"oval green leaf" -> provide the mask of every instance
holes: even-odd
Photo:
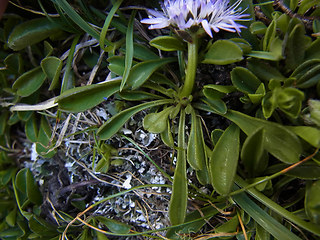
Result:
[[[309,126],[288,126],[288,128],[304,140],[313,146],[317,148],[320,148],[320,130],[316,128]]]
[[[227,195],[230,193],[233,183],[238,163],[240,143],[239,134],[240,136],[240,131],[239,127],[232,123],[225,131],[220,138],[218,142],[214,148],[211,156],[209,162],[209,171],[212,185],[217,192],[222,195]]]
[[[38,136],[38,126],[35,115],[33,114],[25,124],[25,133],[27,138],[32,142],[37,142]]]
[[[159,112],[155,113],[150,113],[145,116],[143,120],[143,126],[148,132],[155,133],[160,133],[166,130],[168,117],[174,107],[172,106],[169,107]]]
[[[44,82],[46,78],[46,76],[43,72],[40,66],[39,66],[25,73],[18,78],[14,83],[12,87],[12,88],[19,96],[26,97],[37,91],[41,86]]]
[[[200,119],[196,116],[195,110],[191,111],[191,128],[189,137],[188,141],[187,152],[187,160],[191,167],[196,170],[203,170],[206,166],[206,157],[204,145],[204,140],[201,123]]]
[[[245,68],[241,67],[235,67],[231,72],[231,79],[234,87],[235,87],[239,90],[247,94],[254,94],[258,88],[260,86],[261,82],[251,71]]]
[[[297,24],[290,33],[286,42],[285,51],[285,60],[286,68],[291,69],[289,70],[294,70],[304,59],[306,47],[306,42],[305,29],[303,24]]]
[[[108,228],[111,232],[121,234],[128,234],[130,231],[131,227],[128,225],[124,223],[117,221],[113,219],[106,218],[106,217],[99,216],[95,218]]]
[[[257,130],[255,129],[263,128],[265,132],[264,133],[265,138],[264,143],[264,148],[270,153],[281,161],[290,164],[298,162],[302,151],[302,147],[299,138],[292,132],[285,127],[279,124],[261,119],[255,118],[236,111],[229,110],[224,116],[236,124],[248,135],[252,134]]]
[[[240,61],[243,59],[243,53],[241,48],[235,43],[231,41],[227,40],[216,40],[212,45],[206,54],[203,63],[220,65],[224,65],[229,64]]]
[[[59,106],[60,110],[71,112],[81,112],[89,109],[99,104],[104,101],[104,99],[119,91],[120,84],[120,80],[115,81],[111,81],[100,84],[90,85],[78,87],[66,90],[64,93],[57,97],[56,102]]]
[[[44,58],[41,62],[41,67],[43,71],[47,77],[51,82],[49,89],[49,90],[53,90],[58,85],[59,77],[61,73],[62,66],[62,62],[59,58],[52,56],[51,56]]]
[[[276,98],[277,104],[280,109],[285,113],[292,118],[297,118],[299,115],[301,110],[302,102],[304,98],[304,93],[296,88],[290,88],[292,87],[289,88],[281,89],[281,91],[277,91]]]
[[[305,198],[305,210],[308,216],[313,223],[320,224],[320,193],[319,195],[320,189],[320,180],[317,181],[312,183],[311,186],[307,187]]]
[[[160,134],[161,139],[163,143],[172,148],[174,148],[174,139],[173,139],[170,123],[168,118],[167,122],[167,126],[166,129],[162,132]]]
[[[144,82],[148,80],[153,73],[159,68],[166,64],[176,61],[176,59],[174,58],[161,58],[163,59],[158,59],[145,61],[137,64],[133,67],[131,68],[130,73],[126,82],[127,86],[132,87],[132,89],[136,89],[141,86]]]
[[[36,18],[38,19],[33,19],[22,23],[16,26],[13,30],[8,39],[8,45],[12,50],[18,51],[26,47],[39,42],[54,34],[59,31],[59,27],[51,21],[46,18]]]
[[[251,135],[247,137],[243,145],[241,152],[241,158],[244,165],[250,176],[250,177],[254,177],[259,175],[266,169],[268,161],[267,162],[268,158],[267,153],[264,148],[264,140],[265,140],[263,128],[260,128],[255,132]]]
[[[265,61],[260,60],[256,59],[249,59],[248,62],[248,69],[257,77],[262,80],[267,82],[271,80],[270,79],[280,80],[284,80],[287,78],[280,73],[278,69],[270,65]]]
[[[160,50],[167,51],[181,51],[185,50],[185,46],[183,42],[177,38],[172,36],[160,36],[155,38],[150,41],[150,45]]]

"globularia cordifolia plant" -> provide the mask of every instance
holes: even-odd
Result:
[[[0,131],[0,168],[1,204],[8,207],[0,208],[0,239],[49,238],[106,239],[106,235],[133,237],[166,232],[166,239],[206,239],[219,236],[241,239],[299,239],[306,236],[315,239],[320,236],[319,219],[320,157],[317,153],[320,143],[320,66],[320,7],[318,1],[302,0],[265,1],[243,0],[199,0],[129,1],[73,1],[73,6],[66,0],[39,1],[31,4],[32,9],[10,0],[9,8],[18,7],[29,14],[19,16],[12,14],[4,15],[0,33],[2,44],[1,53],[4,59],[0,67],[1,100]],[[104,213],[115,207],[109,202],[134,192],[148,200],[147,195],[139,190],[160,187],[166,195],[160,199],[164,206],[169,197],[169,218],[171,225],[165,228],[139,232],[125,220],[130,211],[126,211],[121,222]],[[114,174],[119,181],[114,190],[109,183],[107,188],[92,185],[106,181],[103,174],[111,174],[126,156],[118,153],[125,142],[125,149],[138,148],[169,184],[153,184],[140,170],[135,172],[143,179],[134,187],[132,175],[125,180]],[[166,167],[156,163],[127,134],[134,126],[133,135],[142,128],[159,141],[170,157]],[[25,132],[25,138],[41,161],[26,162],[17,167],[11,159],[22,152],[9,147],[23,136]],[[75,169],[74,165],[82,167],[88,174],[77,182],[71,182],[82,173],[63,174],[63,170]],[[79,191],[82,187],[98,194],[89,201]],[[39,190],[32,174],[45,182]],[[58,173],[51,172],[50,180],[46,179],[49,170],[56,168]],[[63,158],[75,164],[65,164]],[[289,197],[290,189],[296,194]]]

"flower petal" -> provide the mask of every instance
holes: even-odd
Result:
[[[204,29],[208,35],[212,38],[213,37],[211,29],[209,24],[207,20],[203,20],[201,23]]]

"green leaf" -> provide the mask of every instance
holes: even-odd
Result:
[[[209,49],[204,58],[203,63],[220,65],[224,65],[240,61],[243,59],[243,53],[241,48],[235,43],[231,41],[227,40],[216,40]]]
[[[98,40],[100,39],[100,35],[99,34],[88,22],[84,20],[66,0],[55,0],[55,3],[58,4],[59,7],[64,10],[66,14],[70,17],[71,20],[88,34],[94,38]],[[112,45],[110,42],[109,43],[105,37],[104,39],[105,43],[108,43],[108,45]]]
[[[105,51],[107,51],[107,47],[104,46],[104,44],[106,37],[107,32],[109,28],[111,22],[114,16],[114,15],[120,6],[122,4],[123,0],[118,0],[120,1],[115,2],[112,7],[108,13],[106,19],[105,17],[105,21],[99,37],[99,40],[100,48],[104,50]]]
[[[179,226],[175,227],[173,226],[167,231],[166,236],[169,239],[181,239],[179,235],[180,234],[189,234],[193,232],[195,233],[199,231],[210,219],[212,217],[218,213],[219,213],[217,209],[212,206],[207,206],[200,209],[200,211],[196,210],[186,215],[185,222],[184,222],[183,226]],[[222,204],[217,204],[218,209],[221,209],[225,206]]]
[[[55,227],[51,225],[50,225],[44,220],[39,217],[35,216],[32,216],[28,223],[30,230],[34,233],[38,234],[40,236],[48,238],[49,237],[53,237],[57,235],[58,233]]]
[[[264,148],[270,153],[281,161],[290,164],[295,163],[299,161],[300,154],[302,153],[302,147],[300,141],[296,135],[285,127],[279,124],[272,122],[256,118],[251,117],[239,112],[230,110],[224,116],[236,124],[248,135],[255,133],[256,129],[263,128],[265,132]]]
[[[123,74],[123,76],[120,87],[120,92],[123,89],[128,79],[129,74],[131,70],[133,59],[134,50],[133,43],[133,26],[136,13],[136,10],[134,10],[131,15],[130,19],[129,20],[128,26],[126,34],[126,45],[125,62],[125,66]]]
[[[1,231],[0,233],[0,237],[5,240],[11,240],[20,239],[24,236],[24,232],[17,226],[14,226],[16,227],[6,229]]]
[[[28,169],[27,168],[26,175],[26,190],[28,198],[31,202],[37,205],[41,205],[42,201],[42,196],[40,191],[38,187],[30,170]]]
[[[255,76],[262,80],[267,82],[271,80],[269,79],[282,80],[286,79],[279,71],[277,68],[273,67],[264,61],[255,59],[249,59],[248,68]]]
[[[285,60],[286,68],[293,70],[303,61],[305,53],[306,46],[306,42],[305,29],[303,24],[297,24],[290,33],[287,40],[285,48]]]
[[[267,119],[271,117],[274,111],[277,107],[277,101],[276,96],[273,91],[271,91],[267,93],[262,100],[261,106],[262,105],[263,116]]]
[[[285,113],[289,116],[293,118],[297,118],[300,113],[301,108],[303,99],[304,99],[304,93],[301,91],[295,88],[286,88],[276,92],[276,100],[279,108]]]
[[[204,140],[200,118],[197,117],[196,113],[193,109],[191,112],[191,127],[187,148],[187,160],[191,167],[196,170],[202,170],[207,167],[206,166],[206,157]]]
[[[296,86],[300,88],[307,88],[311,87],[315,85],[319,82],[320,78],[320,66],[318,65],[316,65],[316,66],[307,71],[306,73],[297,79]],[[316,62],[315,60],[314,62]]]
[[[119,95],[122,99],[129,101],[136,101],[151,100],[158,99],[162,99],[164,98],[160,96],[155,94],[143,91],[141,91],[135,90],[137,91],[131,90],[124,90],[120,92]]]
[[[249,70],[245,68],[241,67],[235,67],[231,72],[231,78],[233,85],[234,86],[239,90],[247,94],[249,93],[252,94],[256,93],[256,91],[260,85],[261,83],[261,81]]]
[[[5,131],[7,127],[7,123],[9,116],[9,111],[2,111],[0,117],[0,136],[5,134]]]
[[[24,71],[23,60],[21,56],[21,54],[17,53],[12,53],[14,54],[10,54],[4,59],[4,63],[7,69],[12,72],[16,74],[22,74]]]
[[[290,0],[290,6],[289,6],[292,11],[295,11],[296,7],[297,8],[300,1],[298,0]]]
[[[59,31],[59,27],[51,21],[46,18],[39,18],[26,21],[16,26],[13,30],[8,39],[8,46],[13,50],[17,51],[21,50],[26,47],[42,41],[48,37],[54,34]]]
[[[269,215],[263,210],[244,193],[241,193],[231,197],[233,198],[233,199],[240,207],[242,209],[249,214],[249,216],[253,218],[258,224],[277,239],[286,240],[302,240],[294,234],[281,223],[280,223],[271,216]]]
[[[316,7],[316,6],[319,2],[316,0],[303,0],[305,1],[301,1],[298,11],[298,14],[302,14],[302,15],[306,13],[308,10],[314,6]]]
[[[320,101],[318,100],[313,100],[311,98],[308,102],[309,109],[310,113],[309,119],[310,119],[312,123],[317,124],[315,125],[320,126]]]
[[[312,26],[314,34],[317,34],[318,37],[320,33],[320,20],[316,19],[313,21],[313,22]]]
[[[95,172],[106,173],[108,172],[110,165],[110,156],[105,156],[99,160],[95,167]]]
[[[252,57],[260,59],[268,60],[273,61],[277,61],[281,60],[282,56],[274,52],[260,51],[252,51],[249,53],[245,55],[251,57]]]
[[[29,105],[33,105],[38,103],[39,99],[40,92],[38,91],[27,97],[21,98],[20,102],[19,103],[23,105],[24,104]],[[33,112],[31,111],[18,111],[18,115],[20,120],[25,122],[26,121],[32,116]]]
[[[120,83],[120,79],[115,81],[109,81],[104,83],[84,86],[69,89],[64,92],[56,98],[56,102],[58,103],[60,110],[71,112],[81,112],[89,109],[99,104],[104,101],[104,99],[119,91]]]
[[[197,179],[201,185],[206,185],[210,184],[210,178],[207,166],[205,164],[205,167],[203,169],[199,170],[196,171],[196,175]]]
[[[40,205],[42,202],[42,196],[30,170],[28,168],[24,168],[19,171],[16,176],[15,182],[17,189],[22,192],[26,196],[28,200],[35,204]]]
[[[141,86],[144,82],[148,80],[153,73],[159,68],[166,64],[176,61],[176,59],[174,58],[161,58],[163,59],[158,59],[145,61],[137,64],[130,70],[130,73],[127,80],[127,85],[133,89],[136,89]]]
[[[224,131],[220,129],[214,129],[211,133],[211,139],[214,146],[215,146],[222,135]]]
[[[252,47],[249,42],[242,38],[233,38],[229,39],[229,40],[237,44],[241,49],[244,55],[245,54],[246,54],[252,51]]]
[[[47,57],[51,55],[53,51],[53,47],[46,41],[44,41],[44,55]]]
[[[320,179],[320,166],[318,163],[312,162],[306,162],[302,164],[300,164],[290,169],[288,172],[284,173],[285,175],[296,178],[307,180],[316,180]],[[282,171],[282,170],[290,167],[290,165],[282,163],[278,164],[273,165],[266,170],[265,174],[274,174],[274,173]]]
[[[150,113],[145,116],[143,120],[143,126],[146,131],[153,133],[160,133],[166,130],[167,126],[167,122],[168,118],[172,111],[174,107],[172,106],[170,106],[159,112],[155,113]]]
[[[174,139],[173,139],[170,123],[168,118],[167,121],[167,125],[166,129],[162,132],[160,134],[161,139],[163,143],[172,148],[174,148]]]
[[[43,72],[40,66],[39,66],[27,72],[22,75],[16,80],[12,86],[12,89],[20,96],[25,97],[30,95],[38,90],[44,82],[46,78],[46,76]]]
[[[221,98],[224,94],[218,93],[218,92],[212,89],[208,88],[204,88],[203,91],[204,94],[206,98],[201,100],[206,103],[208,105],[215,111],[221,114],[225,114],[227,111],[227,107],[225,103]]]
[[[156,58],[139,63],[137,67],[135,66],[131,69],[129,77],[130,80],[127,81],[127,85],[135,89],[137,88],[147,80],[149,79],[159,84],[166,84],[173,87],[173,88],[177,86],[164,76],[155,72],[158,68],[165,64],[175,61],[174,58],[167,58],[159,59],[161,58]],[[125,61],[123,57],[116,56],[108,58],[109,64],[108,69],[120,76],[122,76],[124,71],[124,65]],[[146,72],[144,72],[144,68],[148,68]]]
[[[318,65],[319,67],[320,59],[311,59],[313,60],[308,60],[299,65],[293,72],[290,77],[292,77],[298,79],[298,81],[303,82],[304,82],[304,78],[307,79],[313,76],[314,76],[314,68],[315,70]]]
[[[158,101],[154,101],[145,103],[126,109],[115,115],[106,122],[99,128],[97,133],[100,137],[101,139],[105,140],[110,138],[119,131],[124,124],[134,115],[140,111],[144,110],[145,109],[157,106],[167,104],[171,102],[171,100],[156,100]]]
[[[237,228],[239,224],[238,216],[237,215],[233,217],[225,223],[215,229],[215,232],[218,233],[229,233],[236,232],[237,230]]]
[[[11,210],[5,218],[6,223],[11,227],[14,227],[16,224],[17,213],[17,209],[16,207],[12,210]]]
[[[209,160],[209,171],[212,185],[217,192],[222,195],[227,195],[230,193],[237,167],[238,163],[239,154],[240,142],[239,138],[240,130],[237,126],[233,124],[227,128],[220,138],[218,142],[214,148],[211,156]]]
[[[50,84],[49,90],[52,90],[57,87],[59,79],[59,77],[61,73],[62,65],[63,65],[61,60],[59,58],[52,56],[51,56],[44,58],[41,62],[41,67],[47,78],[51,81],[51,86]]]
[[[133,57],[139,60],[146,61],[146,60],[159,59],[159,56],[156,54],[149,48],[142,44],[137,43],[133,43],[134,50],[133,55]],[[126,50],[126,46],[120,49],[124,51]]]
[[[291,19],[287,14],[284,13],[282,14],[278,17],[276,19],[276,24],[278,29],[277,30],[279,33],[279,30],[282,31],[283,34],[291,32],[292,31],[288,31],[289,24]]]
[[[289,129],[307,142],[313,146],[317,148],[320,148],[320,130],[316,128],[308,126],[288,126],[288,130]]]
[[[319,224],[316,224],[309,222],[304,221],[304,220],[295,214],[288,211],[284,208],[269,198],[267,197],[262,193],[261,193],[254,188],[247,188],[247,192],[253,197],[268,208],[269,209],[279,215],[287,219],[291,222],[304,229],[320,237],[320,233]],[[247,187],[249,184],[238,176],[236,176],[235,180],[236,184],[243,188]],[[269,225],[264,222],[262,226],[263,227],[268,231],[268,227],[272,225]],[[251,202],[248,202],[248,206],[252,205]],[[281,237],[277,239],[285,239],[280,236],[278,237]],[[239,196],[240,194],[239,195],[235,195],[235,196]],[[263,220],[263,217],[262,219],[259,220]],[[281,226],[283,227],[282,223]],[[281,229],[278,230],[281,231]],[[259,223],[257,220],[256,221]]]
[[[210,84],[208,84],[204,86],[204,89],[211,89],[217,92],[218,93],[223,93],[223,95],[220,96],[224,96],[224,94],[226,94],[233,92],[236,90],[234,86],[222,85]]]
[[[267,27],[263,22],[259,21],[255,21],[257,22],[253,22],[250,26],[250,32],[253,34],[265,34],[265,33],[267,29]]]
[[[38,126],[35,115],[33,113],[33,116],[26,122],[25,129],[26,137],[32,142],[37,142],[38,136]]]
[[[320,224],[320,194],[319,196],[320,188],[320,180],[314,182],[309,186],[307,188],[305,198],[305,209],[306,213],[309,218],[313,223]]]
[[[4,170],[1,170],[0,173],[0,186],[3,186],[8,184],[12,179],[15,175],[17,170],[15,167],[11,167]]]
[[[124,223],[117,221],[113,219],[106,218],[106,217],[99,216],[95,218],[97,219],[97,220],[108,228],[111,232],[121,234],[128,234],[130,231],[131,227],[128,225]]]
[[[310,46],[306,49],[305,56],[305,60],[320,59],[320,38],[318,38],[312,42]]]
[[[274,40],[276,36],[276,22],[274,19],[268,27],[266,31],[266,33],[263,39],[263,51],[267,51],[266,52],[270,50],[270,47],[273,40],[274,42]]]
[[[122,56],[114,56],[107,59],[109,63],[108,67],[110,71],[111,71],[116,74],[120,76],[122,76],[124,72],[125,64],[125,58]]]
[[[169,215],[170,221],[172,225],[177,225],[183,223],[185,219],[187,207],[188,191],[187,177],[186,170],[186,162],[185,139],[185,114],[184,110],[181,110],[180,115],[178,134],[178,141],[177,160],[176,165],[173,182],[172,191],[169,208]]]
[[[50,149],[50,145],[54,143],[51,142],[51,138],[52,132],[48,123],[45,117],[43,116],[41,119],[36,147],[36,150],[38,154],[44,157],[49,158],[53,157],[55,153],[55,150]]]
[[[73,62],[76,49],[76,45],[78,44],[80,39],[80,35],[76,35],[73,39],[71,46],[68,53],[68,56],[65,67],[64,68],[64,74],[63,74],[61,86],[60,91],[61,94],[65,92],[67,90],[75,87],[75,77],[73,69]]]
[[[251,135],[247,137],[243,145],[241,152],[241,158],[244,165],[250,176],[250,177],[254,177],[260,175],[266,169],[268,161],[268,157],[267,153],[264,148],[264,140],[265,142],[264,132],[263,128],[259,128]]]
[[[255,104],[260,103],[262,98],[266,95],[266,91],[264,83],[261,83],[258,88],[254,94],[248,94],[248,96],[252,103]]]
[[[182,51],[186,48],[183,42],[177,38],[173,36],[160,36],[155,38],[150,41],[150,45],[160,50],[167,51]]]

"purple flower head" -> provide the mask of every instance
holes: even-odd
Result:
[[[229,4],[229,0],[164,0],[162,7],[162,12],[154,10],[148,10],[149,18],[141,20],[141,23],[150,24],[149,29],[161,29],[170,26],[170,25],[181,30],[186,30],[192,27],[202,27],[209,36],[213,38],[212,31],[217,32],[221,29],[231,32],[241,32],[241,28],[246,27],[235,22],[238,21],[244,21],[249,20],[250,15],[244,13],[241,8],[237,8],[243,0],[238,0],[232,5]]]

